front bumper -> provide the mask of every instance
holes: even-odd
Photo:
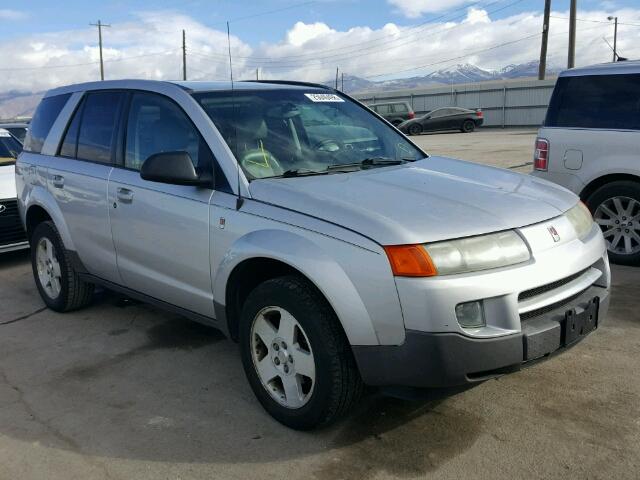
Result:
[[[531,362],[547,358],[552,354],[560,352],[578,342],[588,334],[589,328],[585,328],[585,335],[567,334],[567,318],[587,312],[586,319],[593,310],[597,309],[597,322],[592,327],[596,328],[605,320],[609,303],[609,289],[595,285],[580,294],[577,298],[566,301],[549,311],[523,321],[520,333],[490,338],[474,338],[458,333],[431,333],[407,330],[405,342],[399,346],[354,346],[353,350],[364,383],[373,386],[448,387],[472,384],[518,370]],[[590,302],[597,297],[595,308]]]

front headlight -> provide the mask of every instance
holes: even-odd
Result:
[[[580,202],[566,212],[565,215],[572,225],[578,238],[582,239],[590,232],[593,226],[593,218],[587,207],[581,202]]]
[[[448,241],[438,242],[424,245],[439,275],[456,274],[503,267],[524,262],[530,260],[530,252],[523,239],[515,231],[506,231],[497,233]]]

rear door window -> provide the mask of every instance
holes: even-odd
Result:
[[[80,123],[84,102],[81,102],[75,112],[64,136],[59,155],[64,157],[75,158],[77,153],[77,143]]]
[[[594,128],[609,129],[627,129],[640,130],[640,74],[630,74],[628,75],[602,75],[567,77],[559,78],[553,93],[544,126],[553,127]]]
[[[72,94],[63,94],[44,98],[37,108],[29,127],[29,132],[25,140],[24,150],[33,153],[40,153],[47,137],[52,127],[60,112]]]
[[[112,163],[112,154],[116,137],[117,125],[124,94],[120,92],[106,91],[88,93],[84,103],[78,136],[76,158],[99,163]]]
[[[399,104],[394,104],[393,107],[395,113],[407,113],[408,111],[408,109],[406,105],[401,103]]]
[[[387,105],[378,105],[376,108],[376,112],[383,115],[391,113],[391,105],[385,104]]]

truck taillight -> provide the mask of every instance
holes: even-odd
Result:
[[[483,118],[483,114],[482,110],[478,109],[476,112],[478,118]]]
[[[415,117],[415,113],[412,111],[411,110],[408,114],[408,118],[410,119],[414,119]]]
[[[549,144],[548,140],[541,138],[537,138],[535,143],[534,162],[534,170],[543,171],[547,171],[548,167],[549,153]]]

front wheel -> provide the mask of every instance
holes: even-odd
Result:
[[[250,293],[242,309],[239,338],[244,369],[254,393],[262,405],[276,420],[294,429],[305,430],[328,424],[346,413],[360,397],[363,387],[350,347],[333,311],[321,294],[303,278],[295,276],[286,276],[265,281]]]
[[[632,181],[616,181],[605,185],[596,190],[585,202],[593,213],[594,219],[601,229],[606,242],[610,259],[614,263],[628,265],[640,265],[640,184]]]
[[[467,120],[462,124],[461,131],[464,133],[470,133],[474,131],[475,127],[475,123],[471,120]]]
[[[408,131],[409,135],[418,135],[422,133],[422,129],[421,125],[417,124],[412,124],[411,126],[410,124]]]
[[[40,294],[45,304],[54,311],[63,312],[78,309],[90,303],[94,289],[94,285],[81,280],[76,272],[66,251],[55,225],[50,221],[46,221],[37,225],[30,240],[31,244],[31,253],[32,267],[35,281]]]

